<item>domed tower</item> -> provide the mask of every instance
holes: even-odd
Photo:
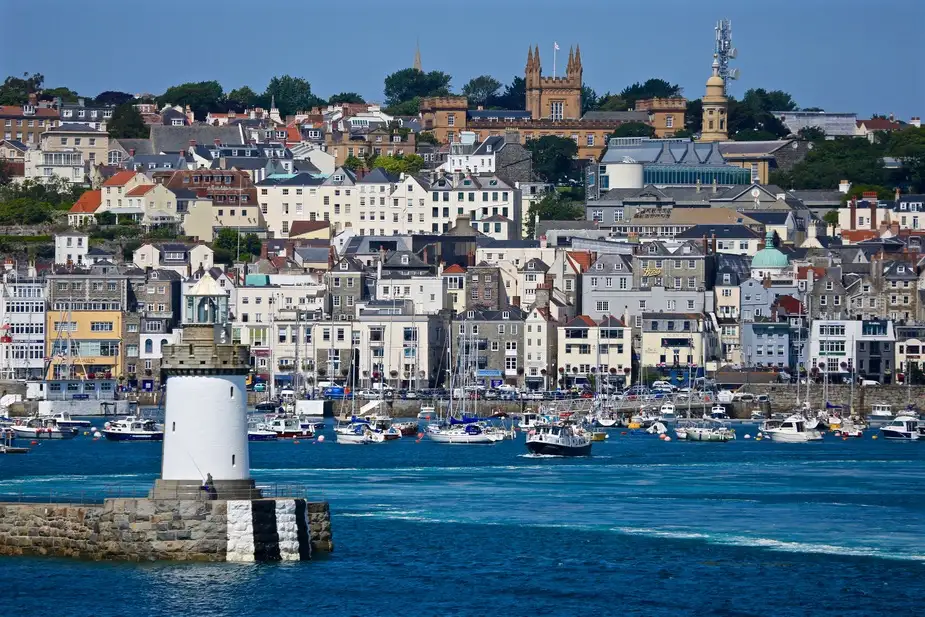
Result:
[[[713,142],[724,141],[728,139],[728,120],[727,116],[728,102],[725,93],[725,86],[723,78],[719,74],[720,65],[716,55],[714,55],[711,77],[706,81],[706,92],[702,100],[703,114],[703,121],[700,142]]]
[[[250,369],[247,346],[231,343],[228,316],[228,296],[211,276],[205,275],[195,284],[184,299],[182,341],[164,347],[162,366],[167,378],[162,469],[161,478],[156,481],[152,497],[168,499],[196,499],[208,492],[214,499],[250,499],[260,497],[249,472],[245,378]]]
[[[767,229],[764,247],[755,254],[751,263],[751,277],[760,280],[770,279],[775,280],[780,279],[790,265],[788,256],[774,246],[774,231]]]

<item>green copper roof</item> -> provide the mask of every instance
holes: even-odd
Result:
[[[774,233],[769,229],[766,234],[765,247],[756,253],[752,260],[751,268],[786,268],[789,264],[789,258],[782,252],[773,246]]]

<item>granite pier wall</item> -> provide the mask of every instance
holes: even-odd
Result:
[[[23,503],[0,503],[0,555],[42,555],[92,560],[161,561],[271,561],[308,559],[313,552],[333,551],[329,505],[325,502],[309,502],[303,499],[264,499],[235,501],[211,500],[166,500],[126,498],[105,500],[101,505]],[[246,524],[229,516],[230,511],[240,512],[245,509],[250,518]],[[244,537],[249,531],[252,535],[249,541]]]

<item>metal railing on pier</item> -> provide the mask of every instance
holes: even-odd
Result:
[[[85,491],[64,488],[43,490],[37,488],[25,487],[15,492],[7,490],[0,491],[0,503],[22,503],[60,505],[76,505],[81,506],[102,505],[106,499],[142,499],[151,497],[151,486],[114,484]],[[299,484],[269,483],[258,483],[255,490],[246,496],[239,491],[234,495],[236,499],[256,498],[289,499],[323,500],[317,491],[313,494],[308,486]],[[160,497],[181,500],[207,501],[213,499],[205,487],[194,490],[178,490],[165,497],[162,492]]]

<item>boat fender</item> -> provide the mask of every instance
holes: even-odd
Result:
[[[744,437],[744,439],[749,439],[751,438],[750,434],[745,434]]]
[[[875,440],[879,437],[877,435],[873,435],[872,438],[874,440]]]
[[[665,435],[664,441],[667,442],[673,441],[672,440],[670,436]]]
[[[102,436],[100,432],[98,431],[97,431],[93,433],[93,437],[96,439],[100,438]]]
[[[104,425],[104,428],[108,430],[109,429],[111,428],[111,424],[110,422],[106,422]],[[93,430],[95,430],[94,428]]]
[[[621,436],[626,436],[628,433],[626,431],[622,431],[621,434]]]
[[[39,442],[36,440],[32,440],[30,443],[30,445],[37,446]]]
[[[418,440],[419,440],[423,438],[424,434],[423,432],[418,432],[420,433],[417,433]]]
[[[317,440],[319,443],[323,443],[325,441],[325,437],[324,435],[320,435],[317,439]]]

